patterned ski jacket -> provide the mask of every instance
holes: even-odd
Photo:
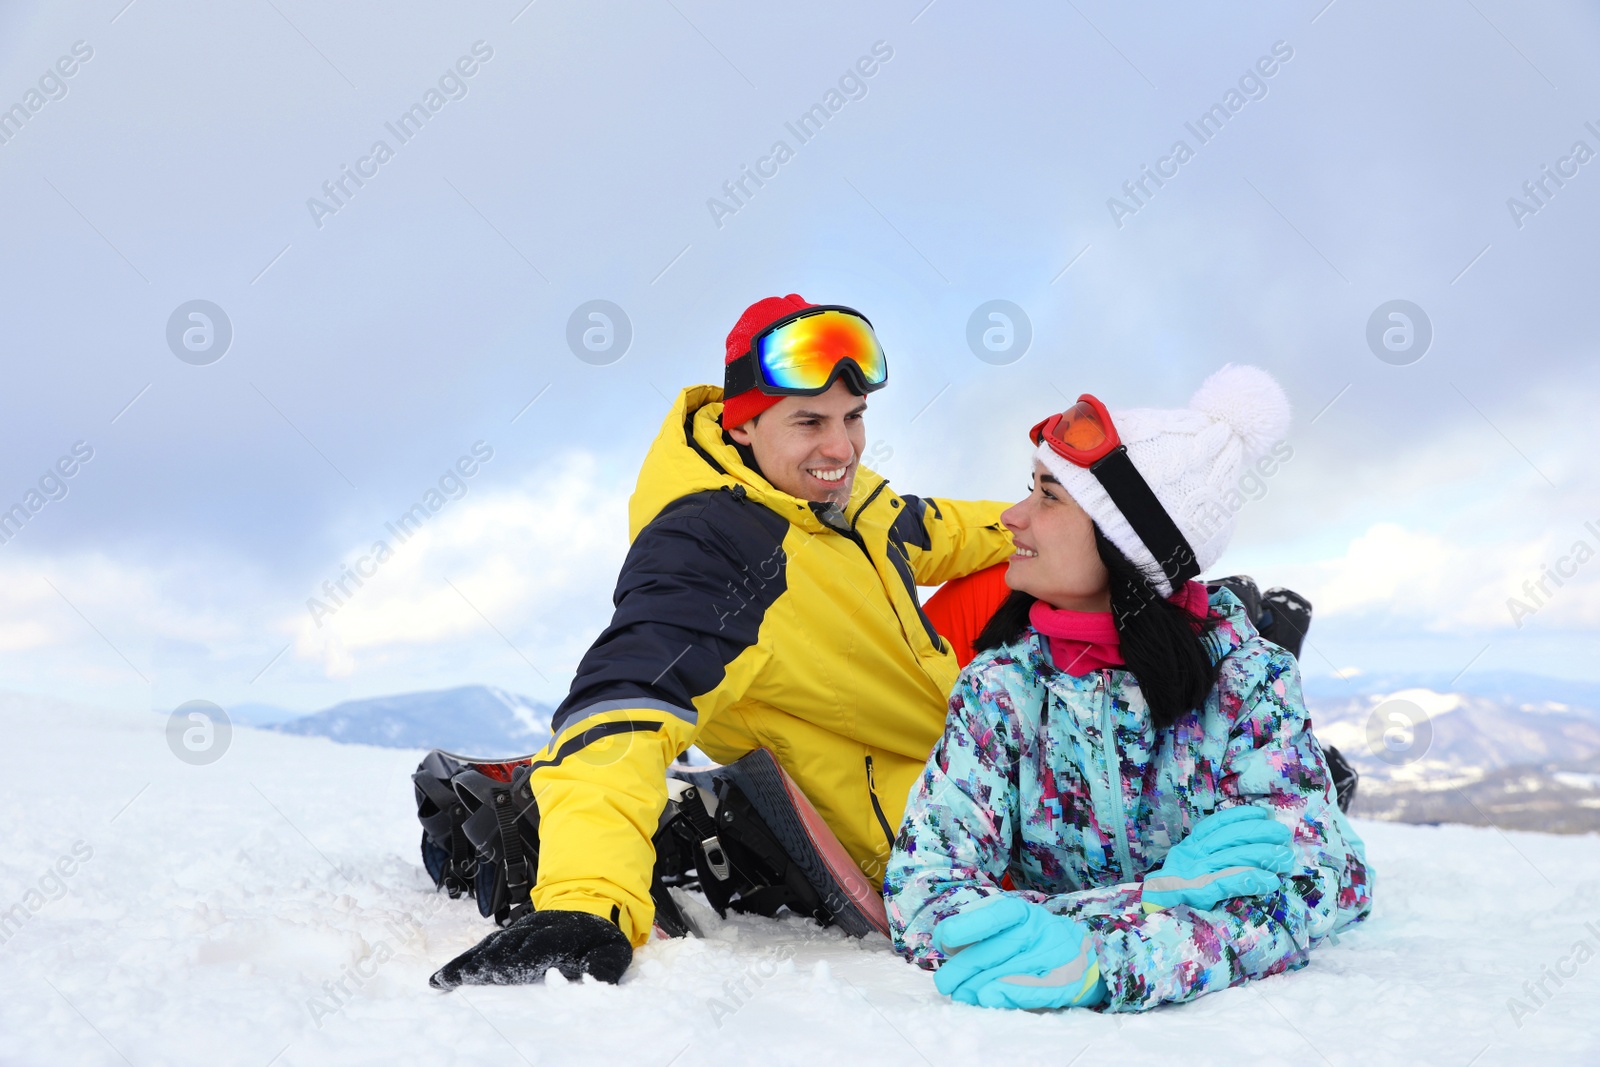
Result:
[[[950,701],[946,730],[912,791],[883,886],[896,949],[926,969],[943,958],[930,942],[935,924],[984,898],[1008,893],[1001,882],[1009,874],[1014,894],[1087,924],[1109,992],[1108,1011],[1138,1011],[1302,966],[1317,943],[1370,912],[1372,880],[1361,841],[1337,807],[1332,780],[1303,702],[1297,665],[1290,653],[1260,637],[1233,594],[1223,589],[1210,596],[1217,684],[1204,706],[1161,732],[1153,729],[1137,680],[1124,669],[1104,669],[1077,678],[1053,667],[1046,639],[1030,626],[1016,642],[981,654],[963,670]],[[1285,878],[1287,888],[1271,897],[1235,898],[1208,912],[1181,906],[1145,915],[1140,882],[1206,814],[1241,803],[1259,804],[1294,830],[1295,869]]]
[[[920,607],[915,587],[941,583],[1003,561],[1013,552],[999,502],[928,499],[894,493],[881,475],[859,466],[848,506],[829,510],[781,493],[748,464],[720,426],[721,389],[698,385],[680,393],[644,463],[630,505],[631,547],[615,586],[613,619],[581,660],[569,694],[553,717],[551,743],[534,758],[531,781],[540,813],[540,853],[532,903],[538,910],[577,910],[615,919],[636,946],[649,938],[654,914],[649,890],[655,858],[651,841],[666,800],[665,769],[692,742],[720,762],[730,762],[761,746],[770,747],[874,885],[880,882],[904,802],[939,734],[959,663]]]

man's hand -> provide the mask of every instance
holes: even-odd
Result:
[[[462,984],[485,985],[527,984],[541,981],[549,970],[555,969],[574,981],[586,973],[614,985],[631,964],[632,947],[627,937],[611,922],[585,912],[551,910],[531,913],[506,928],[492,933],[471,949],[446,964],[430,978],[430,986],[446,991]]]

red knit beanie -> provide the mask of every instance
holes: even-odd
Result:
[[[752,339],[757,332],[786,315],[814,306],[795,293],[783,297],[773,296],[755,302],[746,309],[726,338],[725,365],[732,362],[749,350]],[[783,398],[762,393],[758,388],[752,388],[734,397],[725,396],[722,423],[725,430],[737,427],[776,404]]]

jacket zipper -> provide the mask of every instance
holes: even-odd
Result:
[[[865,757],[865,767],[870,798],[872,807],[891,851],[894,845],[895,835],[886,817],[876,792],[873,757],[869,753]]]
[[[854,517],[847,519],[848,529],[843,533],[856,543],[876,570],[876,564],[863,538],[858,531],[859,518],[866,508],[871,504],[887,485],[887,481],[882,481],[868,496],[857,510]]]
[[[876,499],[889,484],[887,478],[879,483],[862,503],[849,523],[849,531],[843,531],[844,535],[855,541],[876,570],[877,562],[872,556],[857,528],[860,516]],[[940,636],[919,601],[913,589],[908,589],[909,598],[935,652],[940,648]],[[885,549],[886,553],[898,551],[909,568],[909,561],[903,549],[891,538],[886,542]],[[894,560],[890,559],[889,566],[895,566]]]
[[[1126,882],[1132,880],[1132,866],[1128,838],[1128,830],[1120,769],[1120,758],[1117,747],[1111,702],[1105,682],[1105,671],[1100,671],[1096,686],[1096,694],[1101,700],[1102,737],[1105,745],[1111,790],[1111,802],[1115,824],[1113,832],[1116,855],[1120,869],[1120,882]]]
[[[853,531],[859,522],[859,517],[864,511],[888,485],[887,479],[879,483],[862,503],[853,517],[848,521]]]
[[[817,510],[813,504],[813,512],[826,528],[852,541],[859,547],[870,564],[876,568],[876,564],[864,539],[857,530],[855,522],[847,517],[842,509],[837,509],[841,525],[835,525],[823,517],[823,512]],[[857,517],[876,496],[886,483],[882,483],[862,504],[856,513]]]

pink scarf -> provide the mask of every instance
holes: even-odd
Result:
[[[1051,655],[1056,666],[1074,676],[1082,676],[1099,669],[1122,666],[1124,661],[1120,651],[1120,641],[1111,612],[1083,612],[1053,608],[1043,600],[1037,600],[1030,609],[1030,621],[1037,631],[1049,638]],[[1200,618],[1207,616],[1209,600],[1206,586],[1197,580],[1186,583],[1168,599]]]

